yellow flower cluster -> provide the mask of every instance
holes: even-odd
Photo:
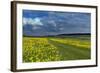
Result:
[[[23,40],[23,62],[43,62],[52,61],[56,61],[60,60],[60,56],[61,57],[59,52],[55,46],[49,43],[50,42],[46,39],[48,38],[34,38],[36,37],[33,38],[29,37],[31,38],[24,37]]]
[[[83,41],[85,40],[82,41],[77,39],[69,39],[71,38],[67,39],[63,39],[63,40],[59,38],[54,39],[52,38],[51,40],[58,42],[63,44],[70,45],[78,47],[88,48],[92,47],[90,45],[91,43],[87,41]]]

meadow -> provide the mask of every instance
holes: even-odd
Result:
[[[43,62],[56,61],[60,61],[75,60],[81,60],[90,59],[91,57],[91,44],[90,35],[85,35],[73,36],[75,35],[71,36],[57,37],[23,37],[23,62]]]

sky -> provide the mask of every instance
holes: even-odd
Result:
[[[91,31],[90,32],[91,22],[91,14],[89,13],[71,12],[67,12],[51,11],[47,11],[31,10],[23,10],[22,19],[23,19],[22,23],[23,21],[23,35],[32,36],[38,36],[53,35],[65,34],[76,33],[90,33]]]

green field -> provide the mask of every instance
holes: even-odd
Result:
[[[74,36],[75,35],[71,36],[57,37],[23,37],[23,62],[42,62],[55,61],[76,60],[90,59],[91,57],[90,58],[91,54],[91,46],[90,39],[90,35],[84,35]]]

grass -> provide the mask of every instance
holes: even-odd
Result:
[[[92,58],[90,57],[91,51],[90,47],[91,45],[90,40],[90,36],[84,35],[76,36],[72,35],[74,36],[57,37],[23,37],[23,62],[41,62],[56,61],[72,60],[77,60],[88,59]]]

